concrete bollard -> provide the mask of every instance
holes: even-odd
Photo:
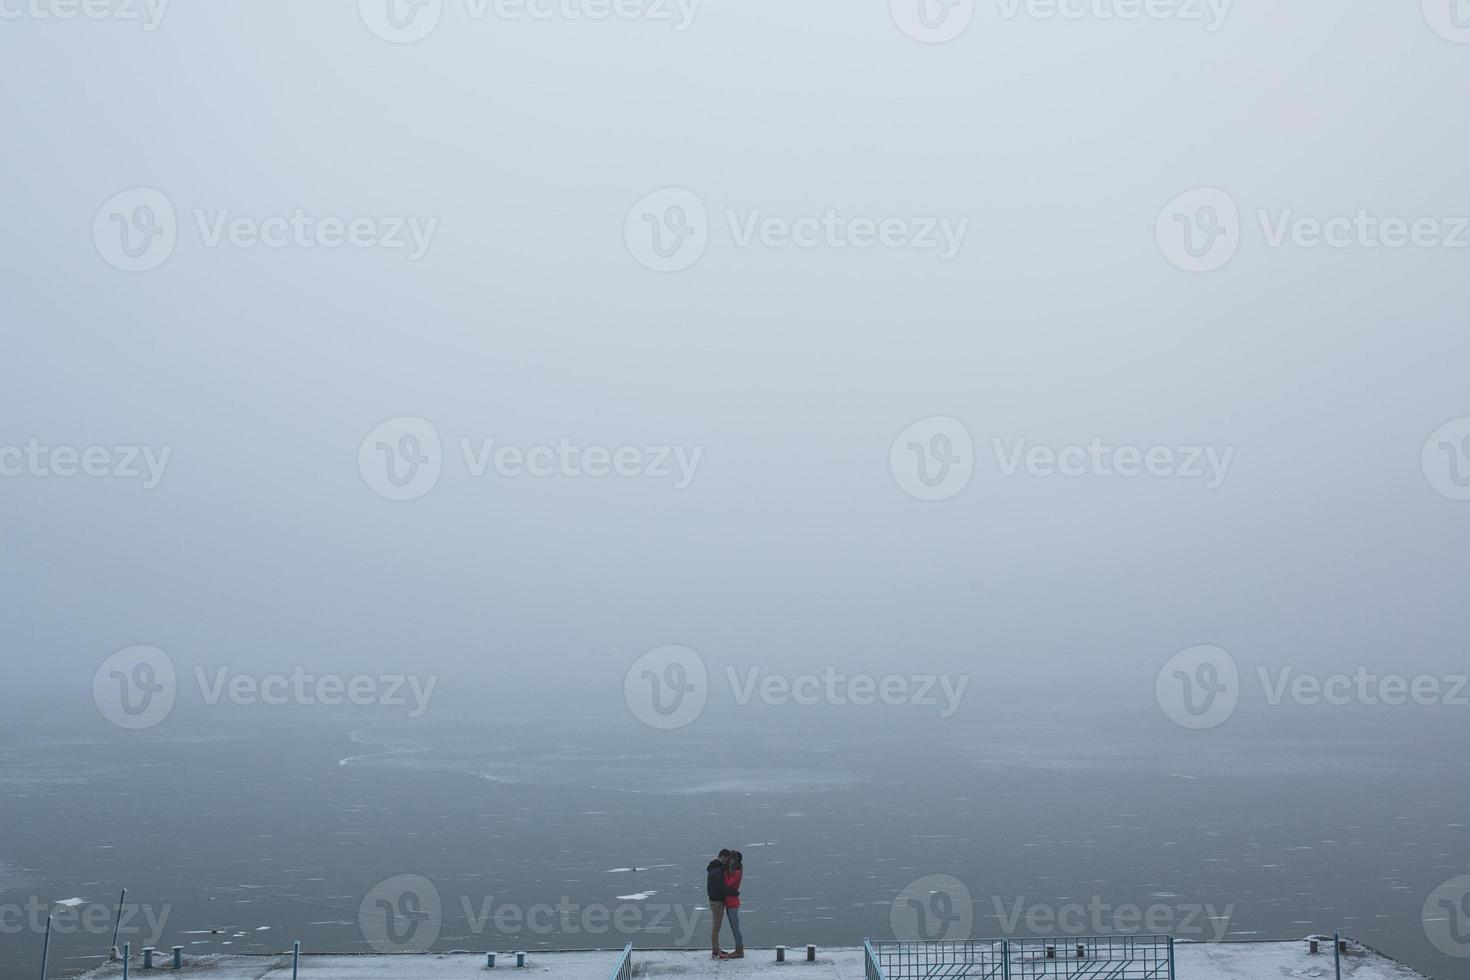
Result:
[[[808,944],[806,948],[806,960],[809,962],[815,962],[816,958],[816,945],[812,944]]]
[[[154,968],[153,959],[155,952],[155,947],[144,947],[143,952],[143,970],[150,970]]]
[[[776,956],[776,963],[785,963],[785,955],[787,947],[783,946],[778,946],[775,948]]]
[[[516,959],[516,965],[519,969],[525,966],[526,953],[523,951],[519,951],[515,953]]]
[[[494,969],[496,962],[496,953],[491,952],[486,954],[487,956],[487,963],[486,965],[487,969]]]
[[[183,946],[172,946],[172,969],[178,971],[182,969],[182,958]]]

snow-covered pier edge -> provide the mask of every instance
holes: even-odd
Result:
[[[622,949],[595,950],[527,951],[524,967],[517,968],[514,951],[500,952],[493,970],[486,967],[486,951],[403,954],[303,953],[299,965],[299,980],[496,980],[611,980]],[[865,980],[865,962],[863,946],[819,948],[814,962],[806,962],[805,951],[793,944],[791,953],[778,963],[774,949],[748,949],[746,959],[717,961],[702,949],[634,949],[632,977],[744,978],[806,980]],[[1252,941],[1176,944],[1176,977],[1180,980],[1266,980],[1278,977],[1335,977],[1331,940],[1323,941],[1319,954],[1311,955],[1307,939],[1283,941]],[[186,954],[180,979],[195,974],[215,980],[291,980],[292,954]],[[1344,980],[1427,980],[1426,976],[1361,942],[1351,941],[1342,962]],[[130,978],[164,980],[175,973],[160,956],[161,968],[144,972],[135,951]],[[113,980],[122,976],[121,963],[108,963],[83,975],[86,980]]]

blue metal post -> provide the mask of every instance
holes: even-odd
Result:
[[[129,980],[130,961],[131,951],[131,943],[125,943],[123,950],[123,959],[122,980]]]
[[[120,931],[120,926],[127,890],[125,887],[122,890],[118,905],[114,932],[110,948],[113,955],[115,956],[117,952],[117,943]]]
[[[491,952],[487,954],[487,969],[494,969],[496,962],[496,953]]]
[[[183,946],[173,946],[171,951],[172,953],[172,969],[177,971],[182,969],[182,958]]]
[[[45,938],[43,944],[43,956],[41,964],[41,980],[45,980],[48,966],[49,956],[49,944],[51,933],[53,917],[48,915],[46,927]]]
[[[1168,974],[1169,980],[1174,980],[1175,976],[1175,940],[1172,935],[1168,937]]]
[[[1003,980],[1011,980],[1011,964],[1010,943],[1010,939],[1005,939],[1002,946],[1003,962]]]
[[[1334,946],[1335,972],[1337,980],[1341,980],[1342,973],[1341,968],[1341,947],[1340,932],[1334,932]]]
[[[297,980],[298,975],[301,944],[299,940],[294,942],[293,950],[292,973],[292,980]]]
[[[633,946],[631,942],[626,944],[618,959],[616,967],[609,980],[630,980],[632,973],[632,962],[631,957]]]

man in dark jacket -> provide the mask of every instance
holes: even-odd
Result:
[[[712,958],[717,959],[727,958],[720,946],[720,934],[725,912],[725,899],[727,892],[725,881],[725,863],[731,852],[727,849],[721,849],[718,857],[707,864],[707,896],[712,917]]]

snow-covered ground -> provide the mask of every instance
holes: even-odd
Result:
[[[494,971],[487,970],[485,954],[371,955],[302,955],[300,980],[446,980],[498,976],[503,980],[608,980],[619,953],[612,951],[544,952],[528,954],[526,968],[516,969],[514,955],[500,954]],[[712,961],[706,951],[634,951],[634,977],[687,977],[697,980],[731,980],[752,977],[762,980],[865,980],[862,947],[819,949],[817,961],[808,964],[803,950],[791,950],[785,963],[777,964],[771,950],[750,950],[745,960]],[[1179,944],[1176,949],[1177,980],[1272,980],[1282,978],[1334,978],[1330,941],[1323,944],[1321,955],[1310,956],[1306,941],[1257,943]],[[187,959],[182,976],[194,973],[216,980],[290,980],[291,956],[210,956]],[[1375,952],[1355,947],[1344,959],[1343,977],[1353,980],[1422,980],[1422,975]],[[121,976],[121,964],[108,964],[85,975],[86,980],[107,980]],[[136,955],[131,976],[141,979],[172,971],[142,972]],[[167,955],[159,958],[166,967]]]

